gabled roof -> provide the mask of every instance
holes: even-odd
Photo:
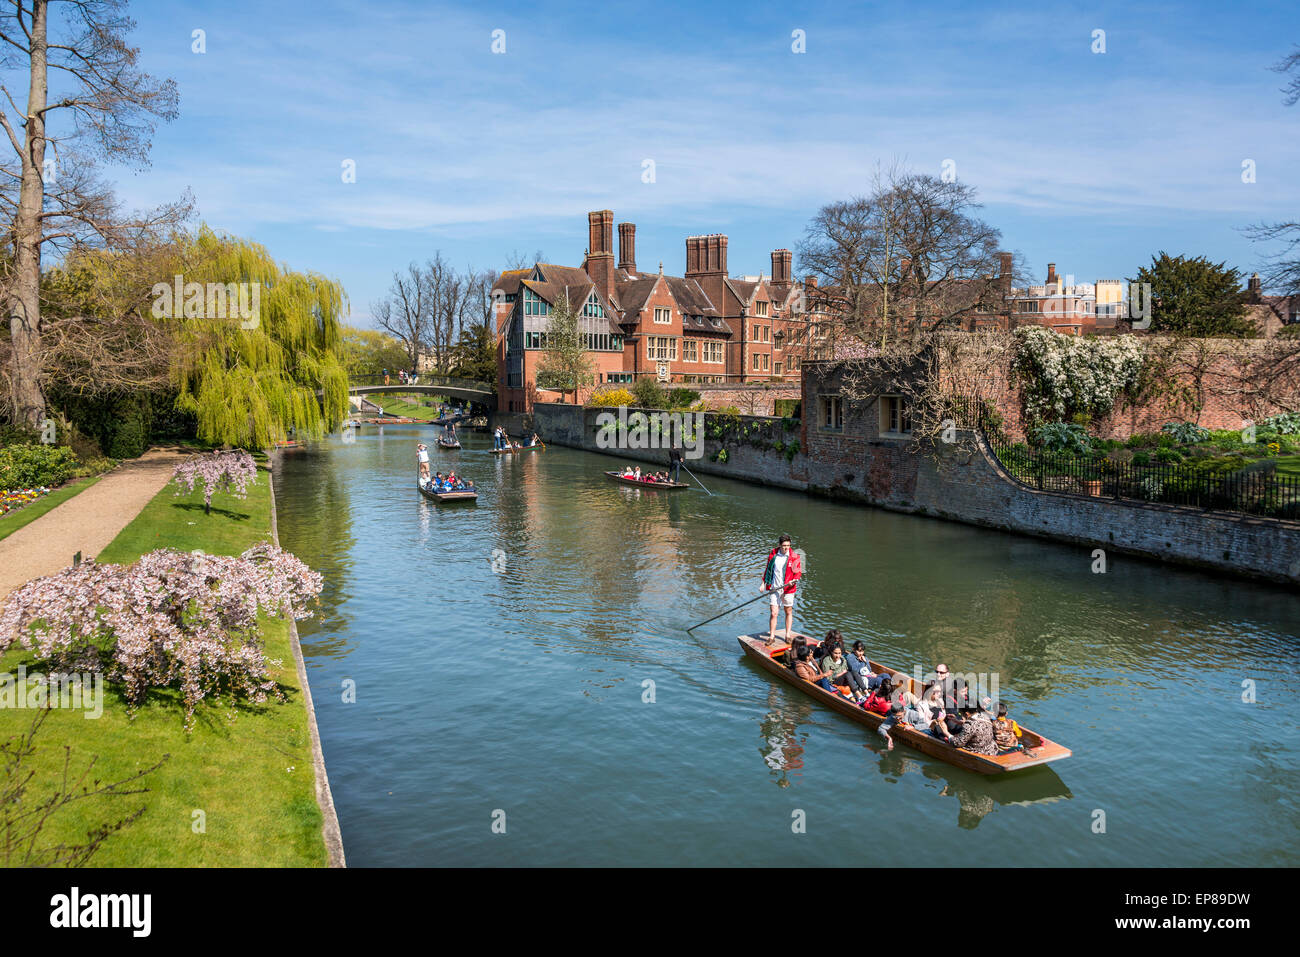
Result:
[[[617,311],[607,298],[603,296],[583,270],[566,267],[554,267],[582,277],[583,281],[577,284],[571,285],[553,281],[541,282],[531,279],[522,279],[522,285],[534,292],[547,303],[553,305],[562,297],[566,298],[571,309],[580,315],[586,303],[593,293],[604,309],[611,334],[621,335],[622,331],[616,324]]]
[[[591,284],[591,279],[585,270],[579,267],[571,267],[552,264],[538,263],[534,268],[542,273],[544,281],[551,283],[557,283],[561,285],[578,286],[585,284]]]
[[[513,295],[518,293],[521,281],[531,273],[532,269],[521,269],[503,271],[494,284],[492,289],[499,289],[507,295]]]

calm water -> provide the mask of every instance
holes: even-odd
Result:
[[[349,865],[835,865],[878,861],[975,865],[1296,865],[1300,740],[1287,700],[1300,670],[1300,598],[1289,592],[1112,556],[1108,574],[1092,574],[1090,551],[705,477],[711,491],[651,492],[618,486],[601,475],[618,460],[562,448],[510,457],[491,457],[485,436],[468,436],[463,452],[430,451],[435,467],[453,465],[482,488],[478,506],[434,506],[414,489],[416,440],[430,442],[436,430],[414,426],[365,429],[357,441],[285,454],[275,478],[281,543],[327,576],[321,608],[302,628],[304,650]],[[880,737],[819,705],[745,660],[734,636],[766,626],[763,602],[687,635],[685,628],[756,593],[767,551],[783,530],[809,555],[796,624],[820,633],[833,626],[866,642],[872,657],[907,670],[944,661],[955,671],[996,672],[1014,717],[1075,750],[1071,759],[1004,781],[964,772],[900,746],[887,755]],[[1241,702],[1246,679],[1254,680],[1258,704]],[[342,701],[345,680],[356,682],[356,703]],[[806,833],[791,831],[795,811],[806,813]],[[1097,810],[1105,811],[1106,834],[1092,833]],[[496,811],[505,812],[505,834],[492,833]]]

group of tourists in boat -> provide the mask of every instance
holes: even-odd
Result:
[[[939,664],[920,696],[907,689],[907,681],[873,671],[863,641],[854,641],[848,653],[840,630],[832,628],[821,642],[810,642],[797,635],[787,653],[787,662],[797,676],[835,694],[846,689],[857,706],[886,718],[877,729],[892,750],[895,744],[889,732],[900,723],[957,747],[988,756],[1001,756],[1024,751],[1019,725],[1008,716],[1006,703],[998,702],[995,708],[988,696],[978,701],[971,700],[966,685],[949,674],[946,664]]]
[[[770,617],[766,646],[776,644],[776,626],[781,608],[785,611],[786,664],[798,677],[835,694],[843,689],[860,708],[886,718],[877,729],[892,750],[895,746],[890,731],[901,723],[958,747],[993,757],[1024,751],[1021,728],[1007,714],[1005,702],[993,706],[991,699],[971,700],[965,682],[953,677],[945,664],[939,664],[919,696],[909,690],[909,681],[873,671],[863,641],[854,641],[850,650],[846,649],[841,631],[832,628],[820,642],[792,632],[794,601],[803,572],[801,555],[793,549],[789,534],[782,534],[767,558],[760,592],[770,593]]]
[[[436,493],[443,493],[455,491],[476,491],[473,481],[459,478],[453,470],[446,475],[438,471],[432,477],[423,482],[426,488]]]
[[[541,444],[539,436],[534,432],[524,438],[523,445],[520,441],[512,440],[503,428],[497,427],[493,434],[494,451],[509,451],[535,447]]]
[[[619,476],[625,479],[652,484],[674,484],[668,473],[664,471],[654,472],[644,471],[639,467],[627,466]]]
[[[433,492],[466,491],[475,491],[473,481],[460,479],[453,471],[445,476],[439,471],[430,476],[428,447],[420,442],[417,446],[417,458],[419,469],[419,483],[425,488]]]

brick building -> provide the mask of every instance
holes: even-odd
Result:
[[[792,252],[784,248],[771,252],[771,276],[736,278],[728,275],[728,237],[720,234],[687,237],[685,275],[665,275],[661,262],[657,272],[641,272],[636,265],[635,223],[618,223],[619,248],[615,259],[613,212],[604,210],[589,213],[589,245],[581,268],[539,263],[528,269],[504,272],[495,283],[499,410],[509,412],[529,412],[537,398],[536,373],[545,353],[550,310],[563,296],[582,318],[582,332],[595,371],[595,385],[632,382],[647,375],[671,383],[754,383],[797,379],[800,364],[815,348],[812,335],[813,319],[804,311],[805,289],[791,276]]]

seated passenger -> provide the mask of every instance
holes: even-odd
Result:
[[[944,711],[940,710],[933,713],[929,728],[931,734],[940,739],[946,741],[951,741],[952,735],[949,730],[946,719],[947,715]]]
[[[852,647],[852,653],[848,658],[850,669],[856,672],[864,687],[868,689],[874,689],[883,681],[885,676],[876,674],[870,667],[870,663],[866,655],[865,646],[861,640],[855,640]]]
[[[1008,717],[1006,705],[1000,702],[997,707],[997,717],[993,724],[994,732],[994,740],[1000,754],[1007,754],[1024,750],[1021,740],[1022,733],[1016,722]]]
[[[821,671],[812,661],[808,649],[805,647],[800,649],[799,654],[794,666],[795,673],[800,677],[823,688],[828,691],[834,690],[826,674]]]
[[[828,654],[831,648],[837,646],[844,652],[844,648],[842,634],[838,629],[831,629],[826,635],[815,652],[816,656],[820,658]]]
[[[911,726],[919,730],[926,730],[929,726],[932,716],[929,707],[913,693],[909,691],[903,695],[904,719]]]
[[[960,730],[953,732],[949,740],[952,745],[985,755],[996,756],[998,751],[994,738],[993,725],[988,721],[970,717],[963,722]]]
[[[894,689],[890,680],[886,676],[866,700],[862,702],[862,707],[866,710],[883,716],[891,713],[891,703],[890,699]]]
[[[834,685],[849,689],[856,701],[861,700],[849,671],[847,659],[844,657],[842,645],[835,645],[821,660],[821,667]]]

